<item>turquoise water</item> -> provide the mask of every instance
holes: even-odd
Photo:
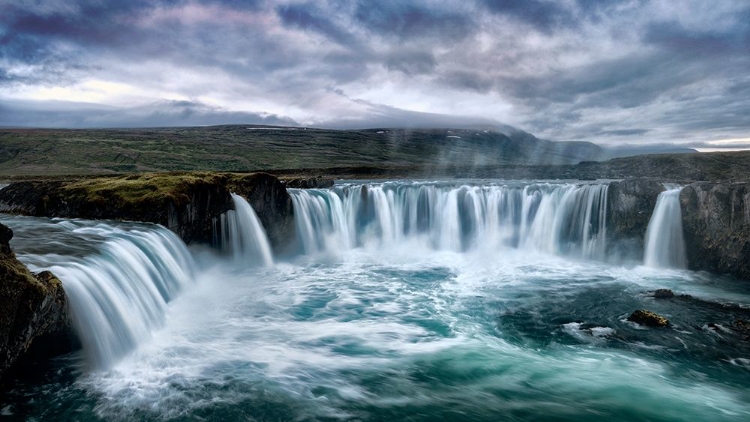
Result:
[[[432,421],[563,420],[738,421],[750,419],[750,344],[730,328],[736,319],[750,319],[750,293],[743,282],[684,270],[653,269],[631,263],[623,265],[512,247],[442,250],[429,247],[417,237],[384,245],[367,243],[329,253],[296,256],[265,267],[249,267],[206,250],[192,249],[196,267],[194,278],[168,305],[162,322],[144,341],[107,369],[93,369],[83,353],[74,353],[34,367],[18,377],[0,398],[0,420],[71,420]],[[68,253],[74,259],[94,254],[114,231],[151,231],[155,226],[99,222],[97,230],[72,231],[57,226],[72,223],[88,229],[96,224],[1,216],[0,221],[17,231],[12,244],[21,258],[38,269]],[[646,329],[626,321],[628,314],[642,307],[667,316],[673,324],[670,329]],[[665,287],[693,297],[657,301],[646,292]],[[50,245],[40,245],[40,232]]]

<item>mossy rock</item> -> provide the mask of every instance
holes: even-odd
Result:
[[[666,327],[670,325],[670,323],[668,319],[653,312],[646,310],[636,310],[626,319],[629,321],[634,322],[640,325],[651,327]]]

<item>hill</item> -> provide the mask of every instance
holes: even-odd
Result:
[[[589,142],[555,142],[539,139],[521,130],[409,129],[332,130],[294,127],[232,126],[141,129],[104,129],[82,130],[50,129],[0,129],[0,175],[17,175],[101,174],[140,171],[179,171],[196,170],[233,171],[370,166],[381,167],[417,167],[423,169],[459,166],[574,164],[583,161],[604,159],[608,153],[600,147]]]

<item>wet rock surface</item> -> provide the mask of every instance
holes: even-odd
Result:
[[[155,173],[113,177],[102,177],[73,180],[44,180],[15,182],[0,191],[0,212],[34,216],[74,218],[127,220],[161,224],[177,234],[187,243],[213,243],[220,232],[218,225],[220,215],[233,208],[230,192],[234,192],[246,198],[255,211],[264,227],[275,250],[280,253],[293,241],[295,234],[293,205],[285,185],[276,177],[265,173],[243,174],[199,173]]]
[[[42,355],[50,355],[69,351],[75,344],[69,320],[67,302],[60,280],[47,271],[36,274],[32,273],[18,260],[8,244],[13,235],[12,230],[0,223],[0,378],[21,358],[33,347]]]
[[[689,269],[705,270],[713,272],[730,274],[750,281],[750,186],[746,183],[719,182],[721,183],[697,182],[684,187],[680,195],[683,228]]]
[[[610,183],[608,191],[607,220],[608,254],[619,258],[639,261],[643,259],[644,244],[645,234],[659,194],[665,190],[661,183],[653,179],[627,179],[622,181]]]
[[[334,185],[334,180],[330,178],[325,178],[317,176],[319,177],[301,178],[290,179],[283,182],[287,188],[312,189],[316,189],[329,188]]]
[[[657,299],[671,299],[675,297],[675,295],[673,291],[669,289],[658,289],[653,292],[653,297]]]
[[[641,325],[652,327],[665,327],[669,325],[669,320],[662,316],[650,311],[641,309],[635,311],[628,317],[628,321],[634,322]]]
[[[233,192],[244,197],[253,208],[265,229],[270,242],[276,253],[284,253],[295,238],[294,210],[291,197],[287,191],[286,185],[273,175],[261,173],[246,175],[238,175],[230,179],[227,186]]]

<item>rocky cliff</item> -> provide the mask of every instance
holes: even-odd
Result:
[[[244,197],[254,209],[266,231],[268,238],[276,253],[284,253],[292,242],[295,237],[294,211],[291,197],[288,193],[285,184],[274,176],[262,173],[245,175],[233,175],[229,179],[227,185],[231,191]]]
[[[696,182],[685,187],[680,195],[683,228],[689,269],[704,270],[720,273],[727,273],[750,281],[750,185],[744,182],[738,183],[724,182],[720,183]]]
[[[656,203],[657,197],[664,189],[662,184],[652,179],[627,179],[622,181],[610,183],[608,191],[607,218],[608,255],[619,260],[630,260],[641,261],[643,257],[645,233]]]
[[[0,211],[34,216],[141,221],[161,224],[176,233],[187,243],[210,243],[216,239],[218,216],[234,207],[229,192],[234,192],[245,197],[254,208],[265,228],[276,251],[282,251],[294,239],[294,226],[292,202],[283,183],[273,176],[265,174],[179,173],[153,173],[126,176],[89,178],[74,180],[48,180],[15,182],[0,191]]]
[[[67,351],[72,345],[72,333],[67,310],[67,304],[61,282],[53,275],[47,271],[34,275],[18,260],[8,244],[13,235],[12,230],[0,223],[0,377],[33,346],[48,354]]]

